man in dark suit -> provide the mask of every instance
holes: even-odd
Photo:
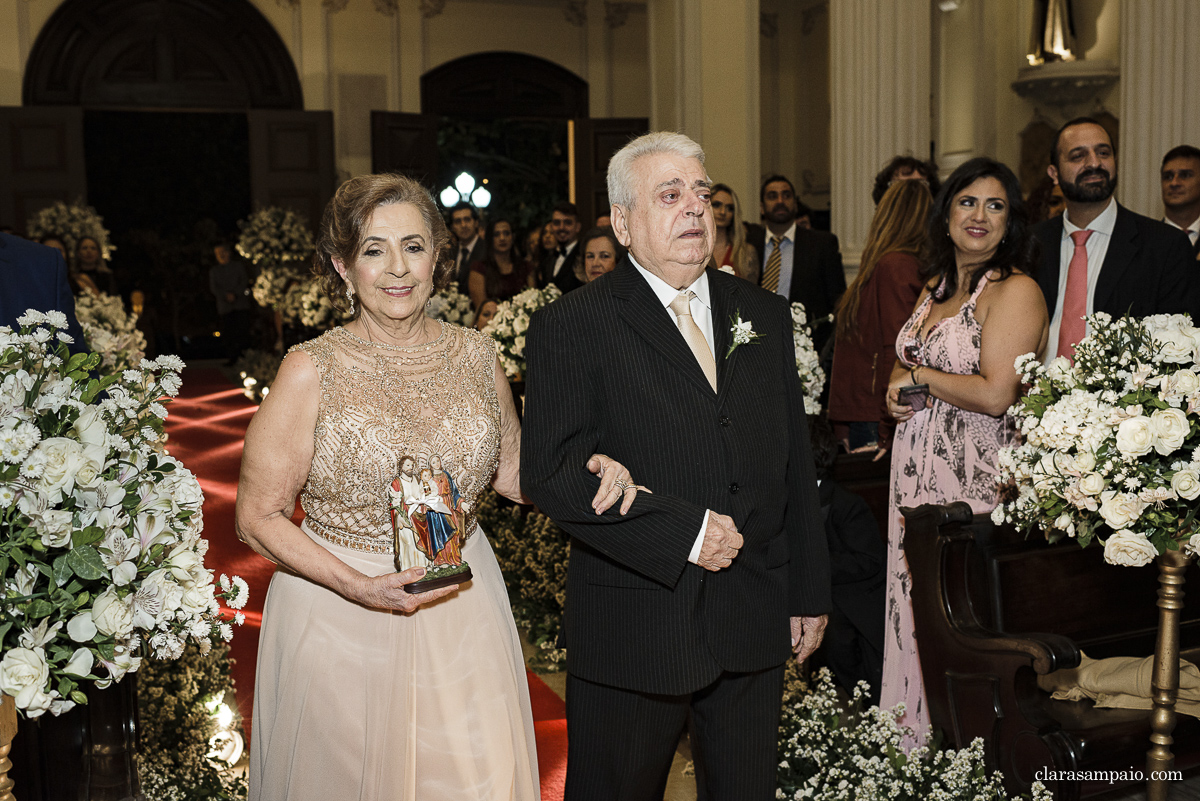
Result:
[[[1162,195],[1165,212],[1164,222],[1187,233],[1191,242],[1194,255],[1200,260],[1200,149],[1190,145],[1181,145],[1171,149],[1164,157],[1161,169],[1161,181]]]
[[[550,223],[550,227],[555,239],[556,247],[545,254],[539,267],[538,282],[539,289],[554,283],[564,294],[584,284],[575,273],[580,257],[580,250],[578,240],[581,231],[577,208],[573,203],[563,202],[554,207]]]
[[[84,350],[84,335],[75,315],[74,299],[69,284],[66,266],[61,255],[56,249],[37,244],[6,233],[0,233],[0,325],[10,326],[14,331],[20,328],[16,320],[30,308],[43,312],[60,311],[66,315],[68,325],[66,331],[73,339],[72,353]]]
[[[1110,135],[1096,120],[1084,117],[1072,120],[1059,129],[1052,148],[1048,174],[1063,191],[1067,211],[1033,228],[1042,248],[1038,278],[1051,318],[1046,358],[1074,355],[1074,347],[1087,333],[1082,317],[1095,312],[1140,317],[1160,313],[1191,313],[1197,319],[1200,286],[1189,240],[1182,232],[1120,206],[1113,197],[1117,181],[1117,165]]]
[[[472,264],[483,260],[485,255],[485,245],[480,232],[480,219],[478,211],[473,205],[465,201],[461,201],[450,209],[450,227],[454,234],[457,244],[453,252],[456,264],[455,279],[459,292],[466,296],[469,292],[469,278]]]
[[[679,133],[652,133],[626,144],[609,162],[608,184],[614,231],[630,252],[615,269],[534,314],[527,336],[527,387],[522,464],[522,490],[573,537],[564,616],[569,744],[566,796],[571,801],[661,799],[674,750],[689,715],[700,797],[716,801],[773,799],[783,666],[794,651],[801,661],[819,644],[831,605],[829,567],[801,389],[794,362],[790,314],[786,301],[733,276],[705,268],[715,241],[709,182],[699,145]],[[594,450],[618,458],[654,494],[638,493],[628,513],[595,514],[590,503],[597,481],[584,467]]]
[[[813,334],[814,346],[819,354],[832,333],[833,325],[826,318],[834,312],[838,300],[847,287],[837,237],[831,233],[800,227],[796,223],[799,206],[791,180],[781,175],[772,175],[765,180],[760,191],[761,214],[767,226],[747,225],[747,242],[755,247],[761,259],[760,286],[804,305]]]

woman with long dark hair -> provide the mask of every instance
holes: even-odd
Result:
[[[478,310],[486,299],[505,300],[534,285],[535,271],[532,263],[519,257],[514,248],[515,238],[512,222],[505,218],[496,218],[488,224],[485,237],[485,255],[483,261],[472,264],[468,287],[473,309]]]
[[[921,264],[928,238],[927,227],[932,198],[926,185],[919,181],[896,181],[886,191],[877,208],[869,230],[858,273],[840,299],[836,310],[836,340],[830,384],[829,415],[836,435],[850,452],[875,445],[887,387],[895,360],[895,339],[910,314],[922,287]]]
[[[1033,277],[1035,247],[1017,179],[1006,165],[987,158],[975,158],[957,168],[937,195],[929,225],[930,257],[923,275],[927,281],[914,311],[896,338],[897,361],[887,392],[888,411],[897,422],[891,465],[884,664],[880,704],[887,709],[903,701],[907,711],[901,721],[923,737],[929,720],[913,628],[909,576],[904,553],[904,529],[899,507],[965,500],[977,514],[989,511],[997,504],[997,453],[1014,439],[1015,429],[1007,410],[1018,399],[1020,379],[1013,365],[1019,355],[1043,350],[1048,336],[1048,315],[1042,293]]]

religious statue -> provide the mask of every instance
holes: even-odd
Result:
[[[415,456],[405,455],[400,458],[399,475],[391,483],[389,492],[396,567],[398,572],[415,567],[426,568],[424,579],[404,585],[407,592],[423,592],[471,579],[470,566],[462,560],[461,547],[466,537],[465,526],[466,505],[462,500],[453,478],[444,470],[440,457],[431,456],[427,465],[418,466]]]
[[[1034,0],[1033,19],[1030,50],[1028,57],[1030,65],[1037,65],[1050,61],[1074,61],[1075,35],[1070,0]]]

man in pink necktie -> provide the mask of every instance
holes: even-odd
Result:
[[[1117,184],[1116,154],[1108,131],[1094,119],[1083,117],[1067,122],[1057,133],[1052,149],[1049,175],[1061,189],[1068,207],[1064,213],[1036,226],[1033,231],[1041,243],[1042,259],[1038,279],[1052,317],[1046,357],[1073,356],[1076,344],[1088,333],[1082,317],[1097,312],[1138,317],[1161,313],[1188,313],[1200,319],[1200,276],[1191,253],[1191,243],[1182,231],[1125,209],[1112,198]]]

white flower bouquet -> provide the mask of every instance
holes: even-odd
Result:
[[[500,302],[495,315],[483,331],[494,339],[499,359],[508,379],[518,379],[525,371],[525,337],[531,315],[537,310],[559,298],[562,293],[556,286],[550,285],[541,290],[532,288],[524,290],[509,300]]]
[[[1074,365],[1060,356],[1044,366],[1029,353],[1016,359],[1016,368],[1030,389],[1011,409],[1025,441],[998,454],[1004,501],[993,511],[993,521],[1043,531],[1050,542],[1073,536],[1085,547],[1096,537],[1102,542],[1107,563],[1140,567],[1183,542],[1192,553],[1200,546],[1195,501],[1200,493],[1200,334],[1185,314],[1115,319],[1100,312],[1087,318],[1090,333],[1077,347]]]
[[[115,372],[136,367],[142,361],[146,344],[144,336],[136,326],[137,314],[126,313],[122,299],[102,292],[97,295],[83,291],[76,299],[75,311],[86,338],[88,349],[102,356],[100,367]]]
[[[795,359],[804,392],[806,414],[812,415],[819,414],[821,410],[820,397],[824,387],[826,376],[819,363],[819,356],[815,350],[807,320],[806,311],[801,303],[791,303]]]
[[[85,205],[81,199],[72,205],[60,201],[35,213],[27,222],[27,233],[31,239],[39,239],[45,236],[56,236],[61,238],[69,254],[74,254],[81,239],[89,237],[95,240],[99,245],[101,257],[106,260],[110,259],[115,247],[111,244],[109,231],[103,226],[103,219],[92,206]]]
[[[475,314],[472,310],[469,297],[459,292],[453,284],[447,288],[434,294],[430,300],[426,313],[428,317],[456,324],[465,327],[473,325],[475,318]]]
[[[29,311],[19,319],[20,332],[0,326],[0,691],[12,696],[26,717],[63,713],[87,698],[78,685],[90,681],[102,688],[137,670],[145,653],[157,659],[177,659],[190,639],[206,652],[214,641],[231,639],[232,629],[217,603],[220,597],[233,610],[244,606],[248,590],[242,579],[222,577],[218,592],[203,561],[208,542],[201,538],[203,494],[195,477],[178,461],[162,452],[164,399],[179,392],[181,360],[169,355],[119,373],[92,375],[100,363],[99,354],[67,354],[64,314]]]
[[[241,233],[236,246],[239,254],[261,269],[252,287],[252,296],[260,306],[278,310],[287,304],[286,319],[295,320],[299,312],[298,293],[289,299],[289,291],[309,277],[310,271],[309,263],[314,251],[314,242],[312,234],[303,218],[292,210],[270,206],[258,210],[238,223]]]
[[[986,773],[983,739],[976,738],[967,748],[941,751],[924,744],[905,755],[900,743],[911,731],[896,723],[904,705],[892,710],[866,705],[867,684],[860,682],[847,704],[842,701],[827,668],[821,668],[814,688],[795,679],[795,667],[788,666],[792,677],[785,695],[779,738],[776,798],[821,801],[874,801],[878,799],[940,799],[944,801],[1002,801],[1007,798],[1000,772]],[[1032,786],[1033,801],[1050,801],[1052,795],[1037,781]]]
[[[328,296],[321,287],[320,280],[314,277],[304,282],[301,286],[298,299],[298,307],[297,318],[302,325],[318,329],[328,329],[343,321],[343,315],[335,309]]]

